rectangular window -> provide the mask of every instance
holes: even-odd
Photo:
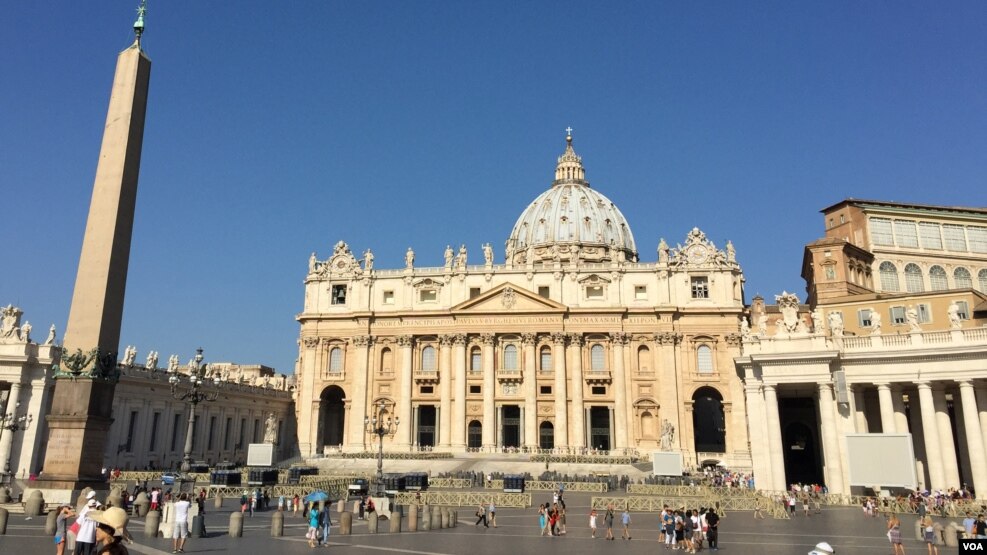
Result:
[[[240,449],[244,449],[244,444],[246,424],[246,419],[242,418],[240,422],[238,441],[236,448]]]
[[[472,394],[479,394],[482,392],[481,387],[480,385],[470,385],[469,388],[469,393]]]
[[[894,220],[894,227],[895,241],[899,247],[917,248],[919,246],[918,241],[917,227],[915,221],[903,220]]]
[[[958,305],[959,310],[957,314],[961,320],[966,320],[970,318],[970,314],[969,307],[967,301],[956,301],[957,307]]]
[[[931,312],[928,304],[917,304],[917,315],[919,323],[927,323],[931,321]]]
[[[635,300],[647,300],[647,287],[642,285],[638,285],[634,287],[634,296]]]
[[[481,289],[478,287],[471,287],[469,290],[469,298],[472,299],[478,297],[481,293]]]
[[[987,253],[987,227],[968,226],[967,229],[967,235],[969,242],[970,251],[976,253]]]
[[[539,389],[540,394],[545,395],[551,395],[552,393],[552,386],[540,386]]]
[[[840,214],[840,222],[841,224],[845,223],[845,216],[844,214]]]
[[[420,291],[420,302],[436,302],[437,298],[437,291],[433,289],[424,289]]]
[[[383,291],[383,296],[382,300],[383,304],[388,305],[394,305],[394,291]]]
[[[697,299],[704,299],[709,298],[708,278],[704,276],[691,277],[691,297]]]
[[[253,423],[253,443],[260,443],[260,431],[261,433],[260,421],[259,419],[255,419]]]
[[[942,250],[942,240],[939,223],[921,222],[919,225],[920,238],[922,248],[933,250]]]
[[[175,452],[177,449],[178,434],[180,426],[180,421],[181,415],[176,413],[173,420],[173,425],[170,444],[170,451]]]
[[[965,234],[963,226],[951,224],[943,224],[942,229],[946,249],[950,251],[967,251]]]
[[[538,289],[538,295],[543,297],[544,298],[549,298],[550,296],[550,287],[548,286],[539,286]]]
[[[894,246],[894,241],[892,229],[892,223],[890,219],[880,218],[870,218],[869,222],[872,242],[876,245],[889,246]]]
[[[860,309],[857,311],[858,317],[858,323],[859,327],[864,328],[869,328],[872,324],[871,317],[871,313],[870,309]]]
[[[138,416],[138,411],[131,411],[130,417],[128,431],[127,441],[125,445],[125,449],[128,453],[132,452],[134,435],[135,435],[136,427]]]
[[[224,433],[223,450],[230,450],[231,433],[232,423],[232,418],[227,418]]]
[[[471,372],[477,373],[482,372],[482,361],[481,354],[479,349],[474,349],[471,353],[471,359],[470,368]]]
[[[604,296],[604,287],[600,285],[596,285],[592,286],[586,286],[586,299],[602,299]]]
[[[152,419],[152,423],[150,440],[149,445],[149,452],[153,452],[157,450],[157,445],[158,429],[160,420],[161,412],[154,412]]]
[[[592,386],[591,389],[591,393],[594,395],[606,395],[606,386]]]
[[[216,416],[210,416],[209,426],[207,440],[207,450],[213,450],[215,432],[216,422]]]
[[[540,351],[540,368],[542,372],[550,372],[553,370],[552,361],[552,353],[550,349],[545,348]]]
[[[890,308],[890,315],[891,321],[893,325],[900,325],[906,323],[906,310],[904,306],[894,306]]]
[[[420,389],[420,393],[424,395],[430,395],[434,393],[434,386],[421,386]]]
[[[331,305],[346,305],[346,300],[347,286],[344,284],[331,285]]]

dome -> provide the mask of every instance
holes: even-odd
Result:
[[[537,197],[523,212],[514,226],[506,245],[506,258],[509,264],[541,263],[563,261],[607,262],[617,260],[637,261],[638,256],[632,233],[626,220],[618,208],[604,195],[590,188],[579,156],[573,151],[571,134],[569,134],[565,151],[558,159],[555,180],[550,188]]]

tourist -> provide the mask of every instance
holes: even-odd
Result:
[[[311,502],[308,514],[309,525],[306,535],[310,548],[315,548],[318,536],[319,524],[319,512],[315,504]]]
[[[361,495],[359,503],[358,519],[362,521],[365,517],[366,505],[367,500],[367,496]]]
[[[974,530],[976,519],[972,515],[970,511],[965,512],[965,519],[963,520],[964,538],[975,538],[975,528]]]
[[[801,499],[803,511],[803,515],[806,517],[810,517],[809,508],[809,497],[808,493],[803,493]]]
[[[888,531],[887,536],[893,548],[894,555],[904,555],[904,548],[902,544],[900,525],[900,521],[895,514],[891,514],[887,524]]]
[[[95,523],[96,539],[101,546],[94,551],[95,555],[129,555],[129,551],[120,542],[117,538],[130,538],[125,527],[129,519],[124,508],[112,507],[103,511],[93,511],[91,520]]]
[[[160,489],[156,487],[151,490],[151,496],[150,510],[155,511],[159,510]]]
[[[665,549],[677,549],[676,543],[675,524],[675,519],[671,508],[667,508],[661,517],[662,521],[662,527],[664,531],[665,543]]]
[[[974,524],[974,530],[975,538],[980,539],[987,538],[987,522],[983,513],[978,515],[977,519]]]
[[[762,512],[761,500],[760,497],[755,497],[755,504],[753,516],[755,520],[759,518],[763,519],[765,518]]]
[[[319,543],[328,547],[328,539],[330,535],[331,522],[330,511],[330,506],[328,503],[324,505],[323,509],[320,513],[319,523],[321,534],[319,538]]]
[[[56,529],[54,541],[56,545],[56,555],[64,555],[67,536],[67,532],[66,519],[76,516],[75,512],[69,505],[64,505],[57,508],[58,514],[56,521]]]
[[[707,509],[706,521],[708,526],[707,537],[709,547],[711,551],[718,551],[718,524],[720,517],[712,507]]]
[[[547,529],[547,510],[545,504],[539,504],[539,521],[540,535],[545,537]]]
[[[631,538],[630,532],[629,528],[631,523],[631,518],[626,505],[621,517],[622,529],[622,539],[630,540]]]
[[[90,513],[96,510],[97,506],[96,495],[95,491],[90,491],[86,497],[87,500],[85,506],[80,510],[76,521],[78,525],[78,531],[76,532],[75,555],[93,555],[95,552],[96,534],[96,522],[90,518]]]
[[[927,545],[928,555],[939,555],[938,548],[936,544],[936,534],[934,524],[932,517],[927,515],[922,521],[923,537]]]
[[[693,553],[702,549],[702,545],[704,537],[704,533],[703,531],[705,524],[705,519],[699,515],[699,511],[694,509],[690,518],[693,530],[693,537],[692,541]]]
[[[557,527],[558,519],[558,507],[556,503],[552,508],[549,513],[549,528],[551,536],[559,536]]]
[[[299,494],[296,493],[294,496],[292,501],[293,505],[293,513],[294,515],[298,515],[300,507],[301,502]]]
[[[559,518],[558,520],[559,524],[560,534],[563,535],[567,534],[566,527],[566,513],[565,506],[564,502],[560,501],[559,510],[558,508]]]
[[[497,528],[496,521],[496,509],[493,501],[491,501],[487,510],[488,514],[488,524],[494,526],[492,527]]]
[[[490,528],[486,516],[486,512],[485,508],[482,503],[478,507],[475,514],[478,518],[474,526],[478,526],[482,522],[486,528]]]
[[[835,555],[835,549],[831,545],[826,542],[821,542],[816,545],[814,549],[807,554],[809,555]]]
[[[604,522],[607,530],[606,537],[607,540],[614,540],[613,532],[612,532],[614,517],[613,504],[608,504],[606,512],[604,518]]]
[[[674,520],[675,542],[679,549],[683,549],[685,537],[684,530],[684,520],[682,511],[680,510],[674,512]]]
[[[595,509],[591,509],[589,517],[589,524],[591,531],[591,538],[594,539],[596,538],[597,522],[597,512]]]
[[[695,547],[693,542],[694,528],[691,512],[687,510],[685,510],[682,516],[682,540],[684,544],[684,549],[689,553],[695,553]]]
[[[174,512],[173,547],[172,553],[184,553],[184,546],[189,534],[188,523],[188,513],[190,505],[187,494],[183,493],[179,496],[179,500],[174,505]]]

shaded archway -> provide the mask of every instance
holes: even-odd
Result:
[[[791,422],[785,428],[783,434],[783,444],[787,483],[818,484],[824,483],[822,472],[820,453],[817,448],[817,442],[811,429],[804,422]]]
[[[544,420],[539,427],[539,446],[543,449],[554,449],[554,427],[552,423]]]
[[[345,394],[340,386],[333,385],[324,389],[320,397],[319,414],[319,425],[320,431],[318,439],[318,449],[320,453],[323,446],[341,446],[344,442]]]
[[[702,387],[695,392],[692,398],[693,402],[693,425],[695,450],[699,452],[722,453],[726,452],[725,439],[725,420],[722,402],[722,397],[718,391],[710,387]]]
[[[480,422],[475,419],[468,424],[467,445],[470,448],[474,448],[478,449],[482,447],[482,426]]]

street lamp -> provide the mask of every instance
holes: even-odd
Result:
[[[395,433],[399,424],[399,416],[393,419],[389,416],[388,405],[387,401],[381,400],[379,403],[373,406],[373,417],[365,417],[364,422],[367,433],[378,436],[378,449],[376,481],[376,495],[381,498],[384,494],[384,489],[382,468],[383,454],[383,440],[384,436],[393,436]],[[385,422],[385,415],[387,415]]]
[[[180,468],[183,473],[191,472],[194,427],[196,418],[196,405],[203,401],[210,402],[215,401],[219,395],[219,390],[210,392],[200,391],[200,387],[209,381],[207,377],[208,365],[203,363],[202,348],[198,348],[194,357],[188,364],[188,382],[187,389],[178,387],[183,380],[175,369],[171,367],[169,380],[172,396],[176,399],[187,402],[190,408],[183,459]],[[217,373],[211,378],[216,389],[221,386],[221,376]]]
[[[2,438],[3,431],[6,430],[13,434],[19,431],[23,431],[28,429],[33,421],[33,414],[16,414],[16,411],[20,409],[21,404],[18,400],[15,405],[15,411],[0,416],[0,438]],[[3,483],[9,483],[12,476],[10,466],[10,451],[8,451],[4,465],[3,478]],[[13,441],[13,435],[11,438],[11,446]]]

